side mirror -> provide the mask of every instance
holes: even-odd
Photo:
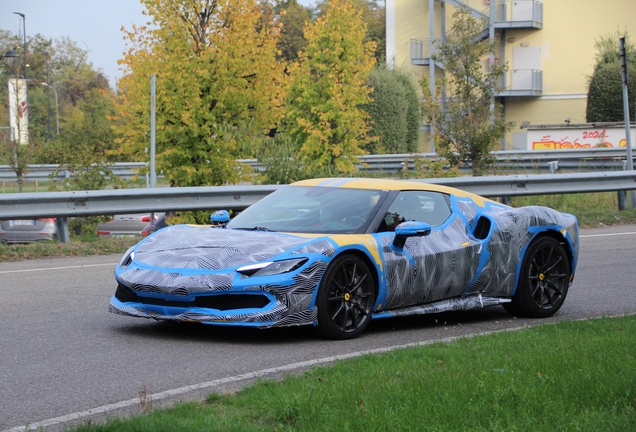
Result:
[[[426,236],[430,234],[432,227],[428,224],[423,222],[415,221],[407,221],[398,225],[395,229],[395,238],[393,242],[393,246],[400,249],[404,247],[406,241],[409,237]]]
[[[211,214],[210,219],[212,223],[213,226],[222,226],[231,220],[230,219],[229,212],[226,210],[218,210]]]

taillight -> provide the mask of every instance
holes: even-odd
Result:
[[[97,232],[98,236],[101,236],[110,235],[110,232],[99,231]]]
[[[149,223],[150,221],[150,216],[148,215],[149,216],[144,216],[141,218],[141,222]]]
[[[39,218],[36,220],[39,220],[47,222],[56,222],[56,218]]]

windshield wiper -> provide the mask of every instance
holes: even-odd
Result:
[[[255,226],[251,228],[236,228],[234,229],[240,230],[257,231],[276,232],[275,230],[272,230],[265,227],[257,226]]]

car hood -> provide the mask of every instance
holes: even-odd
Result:
[[[139,243],[135,248],[134,263],[146,267],[173,269],[209,270],[214,271],[236,268],[247,264],[309,253],[331,255],[335,248],[326,237],[312,238],[273,232],[253,231],[195,227],[186,225],[176,225],[161,230]]]

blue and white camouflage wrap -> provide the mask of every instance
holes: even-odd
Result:
[[[471,197],[450,195],[449,200],[452,213],[442,225],[433,227],[429,235],[408,238],[402,248],[394,246],[394,232],[374,232],[346,235],[312,235],[197,227],[182,225],[166,228],[141,241],[125,255],[115,271],[118,288],[108,310],[117,314],[162,320],[191,321],[222,325],[241,325],[263,327],[317,324],[316,294],[331,260],[343,253],[355,253],[362,257],[375,272],[377,295],[372,317],[377,318],[477,308],[508,302],[515,292],[525,251],[536,236],[547,232],[560,240],[570,257],[572,276],[576,267],[579,245],[576,217],[543,207],[512,208],[492,201],[475,202]],[[253,264],[301,259],[302,265],[280,274],[261,276],[240,270]],[[484,221],[487,228],[476,235],[476,226]]]

